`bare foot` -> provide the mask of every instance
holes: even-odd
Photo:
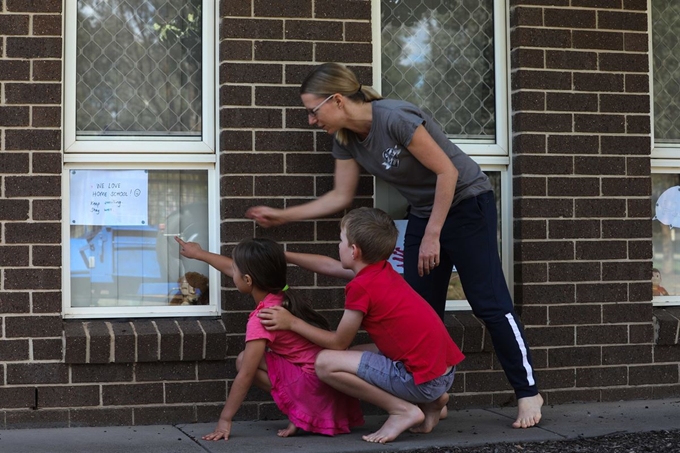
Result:
[[[443,406],[440,413],[439,419],[442,420],[446,419],[448,416],[448,408],[445,404],[444,408]]]
[[[443,409],[446,408],[449,398],[449,393],[444,393],[436,400],[430,403],[419,405],[425,416],[424,420],[421,424],[410,429],[411,432],[416,433],[427,433],[431,432],[441,419],[441,414]]]
[[[425,417],[420,408],[414,405],[409,404],[409,407],[406,412],[394,414],[390,415],[381,428],[377,431],[368,435],[362,436],[363,440],[368,442],[384,444],[395,439],[404,431],[413,426],[421,424]]]
[[[511,425],[515,428],[528,428],[537,425],[541,418],[541,408],[544,402],[544,401],[540,394],[530,397],[526,397],[518,399],[518,415],[516,421]]]
[[[288,426],[284,429],[279,430],[276,434],[280,437],[288,437],[292,436],[296,433],[298,428],[291,422],[289,422]]]

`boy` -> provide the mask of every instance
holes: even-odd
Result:
[[[387,443],[410,427],[412,432],[428,433],[435,427],[449,398],[448,391],[453,382],[455,366],[465,358],[452,340],[438,315],[386,261],[394,249],[398,232],[391,218],[380,209],[360,208],[350,212],[342,219],[339,249],[340,261],[324,256],[295,253],[286,253],[290,262],[319,273],[351,280],[345,288],[345,311],[336,331],[330,332],[311,326],[286,311],[275,308],[262,310],[260,317],[267,330],[291,330],[325,348],[317,357],[315,367],[320,379],[338,390],[381,407],[389,413],[389,417],[378,431],[362,438],[369,442]],[[375,344],[357,346],[347,350],[361,326],[368,332]]]

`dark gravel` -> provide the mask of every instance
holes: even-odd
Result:
[[[680,430],[658,431],[638,433],[623,433],[591,438],[583,438],[570,440],[523,443],[503,443],[487,445],[476,447],[455,447],[441,448],[443,447],[413,450],[407,453],[559,453],[664,453],[669,452],[680,453]]]

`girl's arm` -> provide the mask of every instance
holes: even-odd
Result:
[[[418,269],[419,275],[428,274],[434,267],[439,265],[440,259],[440,233],[453,200],[458,176],[458,171],[444,151],[421,124],[416,130],[408,147],[413,156],[422,164],[437,175],[433,208],[422,239],[419,252]]]
[[[322,196],[308,203],[285,209],[277,209],[264,206],[251,207],[246,213],[246,217],[253,219],[260,225],[264,227],[277,226],[294,221],[318,218],[333,214],[351,205],[358,185],[360,173],[360,167],[354,159],[343,160],[335,159],[334,188]]]
[[[361,325],[364,315],[362,312],[355,310],[345,310],[342,318],[336,330],[334,331],[329,331],[316,327],[293,315],[283,307],[277,306],[261,310],[258,316],[267,330],[289,330],[294,332],[314,343],[326,349],[343,350],[347,349],[356,335]]]
[[[287,262],[319,274],[340,278],[347,280],[351,280],[355,275],[353,271],[348,269],[344,269],[340,261],[323,255],[293,252],[285,252]]]
[[[185,257],[192,259],[196,259],[205,262],[226,275],[230,277],[233,277],[232,259],[228,257],[203,250],[199,244],[194,242],[186,242],[178,237],[174,237],[180,247],[180,254]]]
[[[207,435],[201,438],[205,440],[217,440],[221,439],[228,440],[230,434],[233,418],[240,407],[247,393],[251,386],[260,363],[265,353],[266,339],[247,341],[246,344],[241,367],[231,386],[226,403],[222,411],[217,425],[214,431]]]

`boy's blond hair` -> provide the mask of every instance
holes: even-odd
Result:
[[[390,216],[380,209],[374,208],[361,207],[353,210],[348,213],[342,218],[340,226],[345,232],[349,245],[355,245],[361,249],[362,255],[362,261],[368,264],[372,264],[389,258],[393,252],[395,247],[398,235],[398,231],[393,221]]]

